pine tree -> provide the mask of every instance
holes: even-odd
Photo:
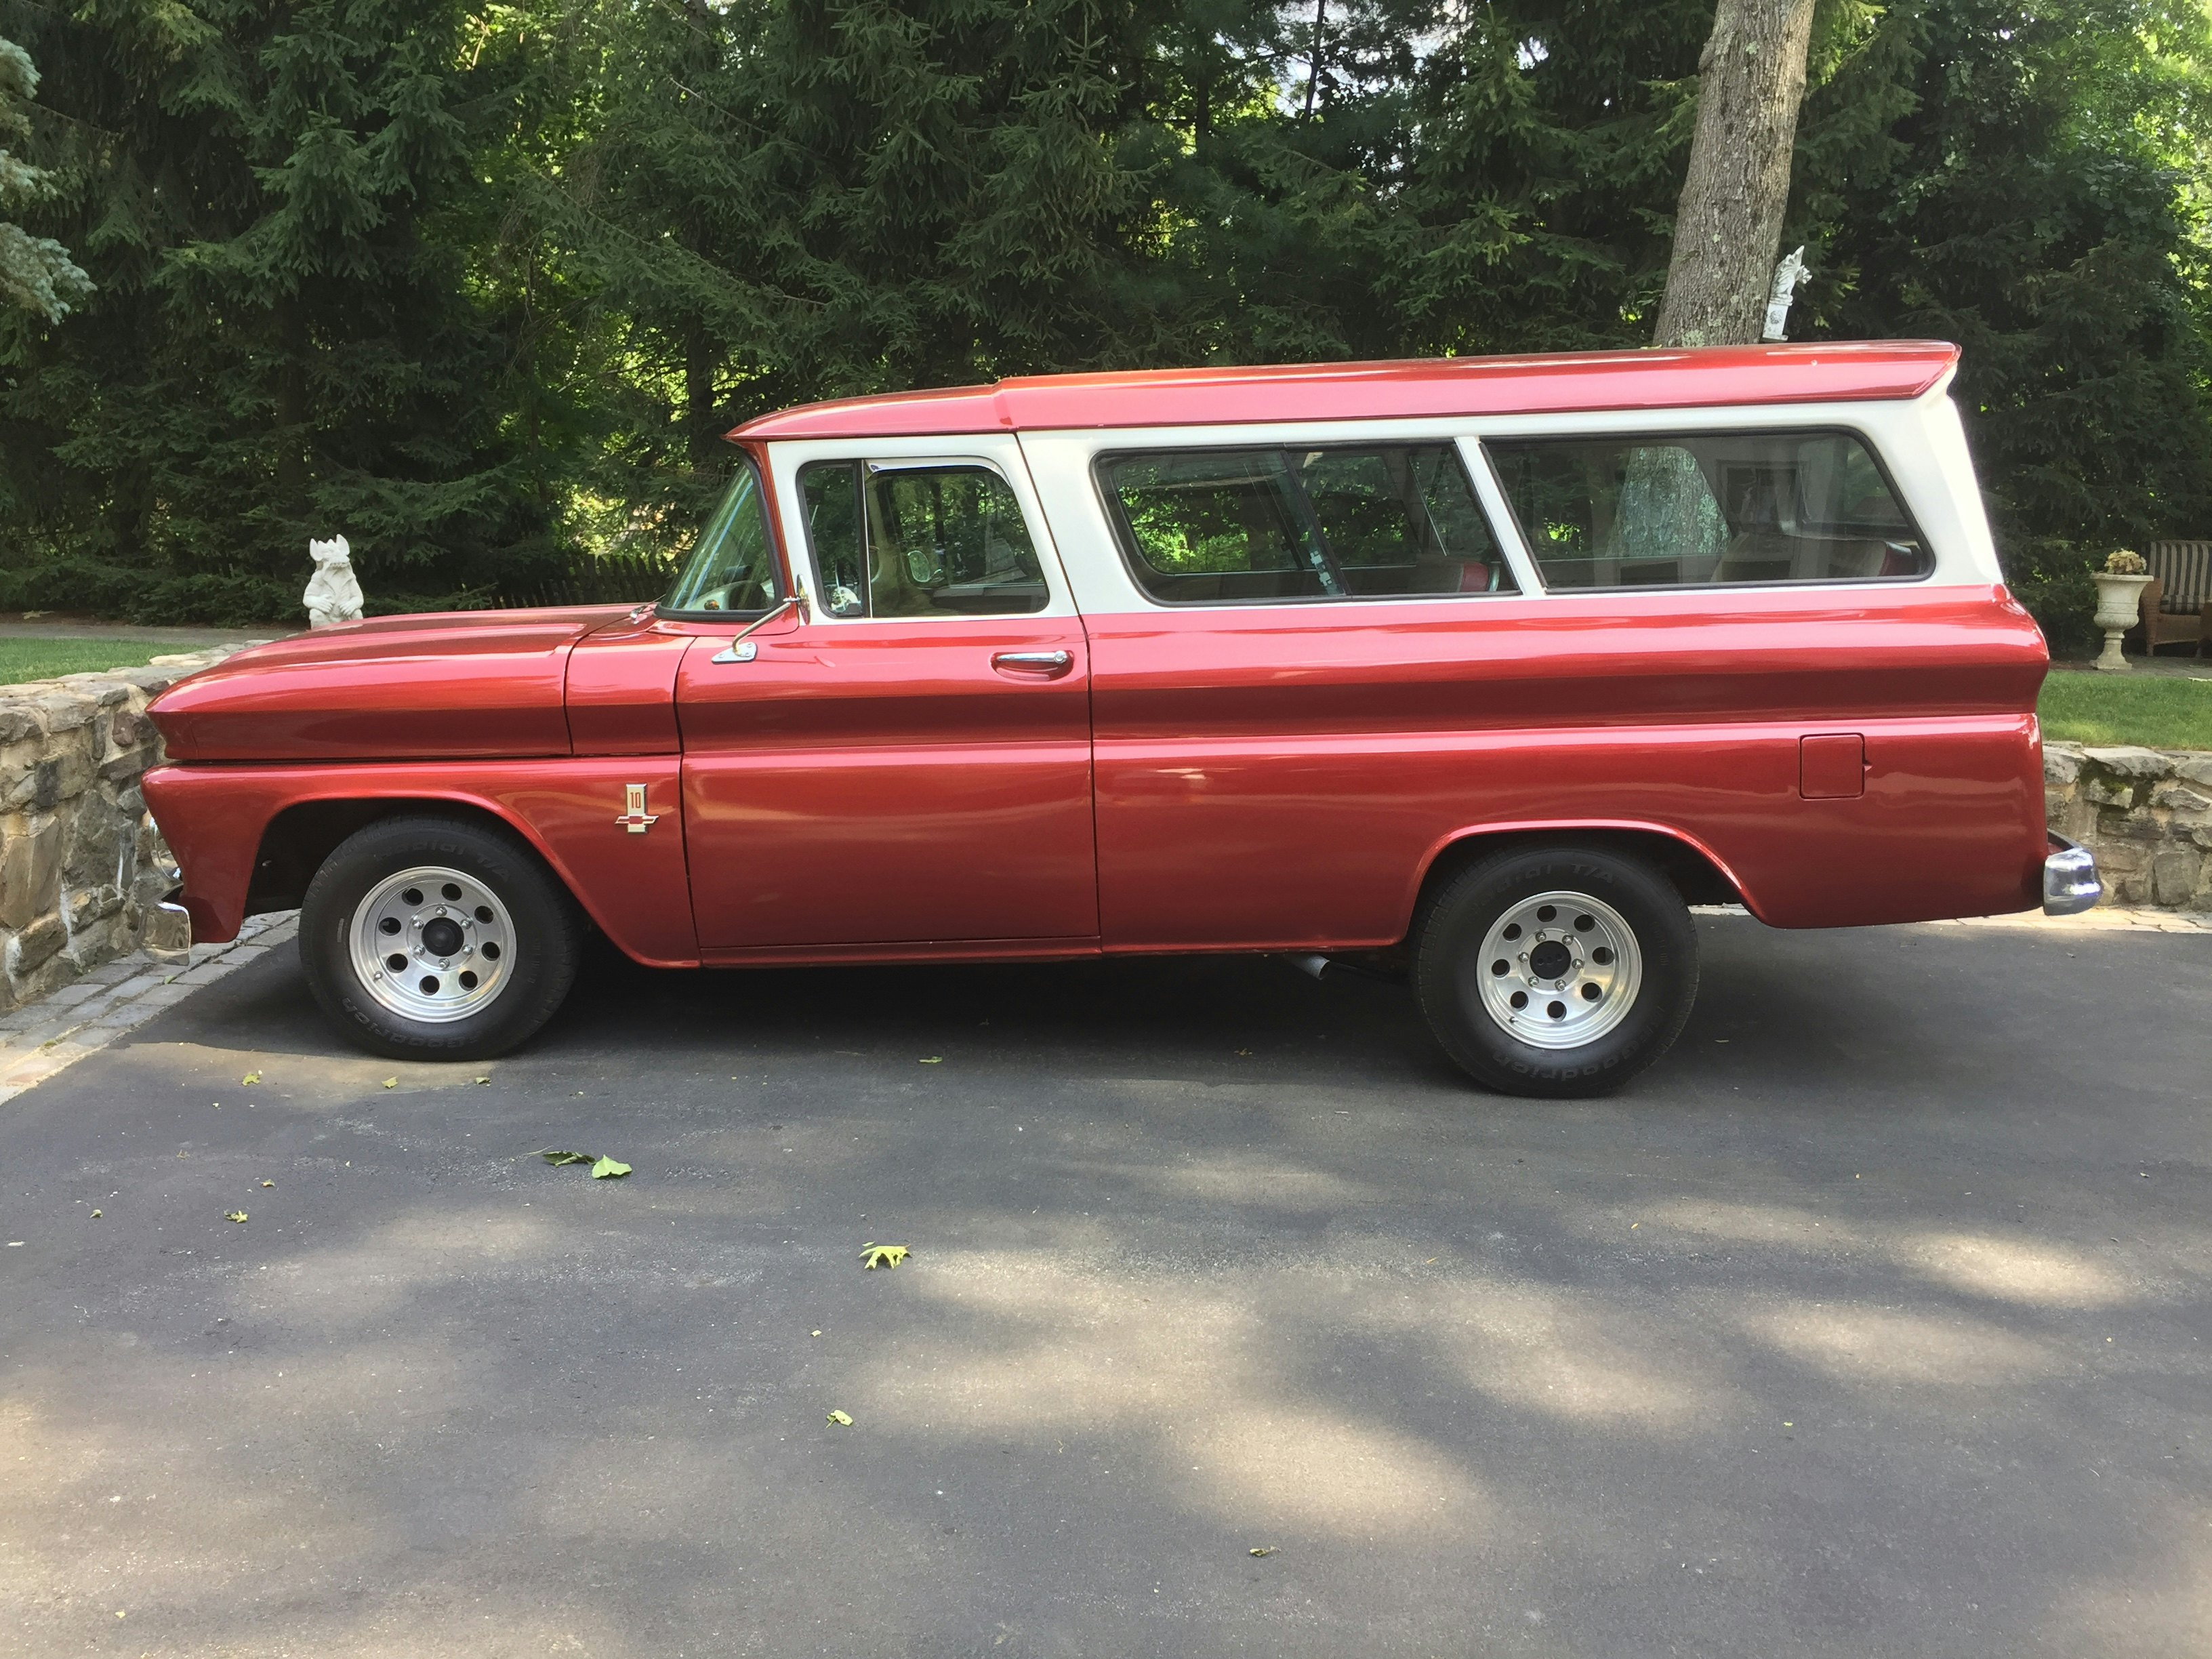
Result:
[[[89,280],[58,240],[29,234],[18,225],[0,217],[0,303],[32,313],[50,323],[58,322],[90,290]],[[11,41],[0,37],[0,139],[27,137],[32,126],[24,107],[35,94],[40,77],[28,55]],[[46,173],[16,157],[0,143],[0,214],[12,213],[43,198],[52,188]]]

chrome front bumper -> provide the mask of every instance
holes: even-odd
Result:
[[[2087,848],[2054,833],[2046,833],[2051,850],[2044,864],[2042,910],[2052,915],[2074,915],[2091,909],[2100,900],[2103,890],[2093,854]]]

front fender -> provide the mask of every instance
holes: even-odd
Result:
[[[268,827],[288,808],[313,804],[388,804],[392,808],[459,806],[489,813],[526,839],[608,937],[632,958],[651,966],[696,966],[699,957],[691,912],[682,820],[678,757],[672,755],[495,762],[289,765],[172,763],[149,770],[143,782],[148,805],[184,873],[183,902],[191,918],[195,942],[222,942],[237,936]],[[622,824],[630,786],[643,786],[655,823],[640,835]]]

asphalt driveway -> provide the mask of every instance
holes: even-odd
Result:
[[[788,1655],[2203,1655],[2212,1631],[2212,936],[1944,927],[1797,935],[1711,918],[1700,1010],[1674,1056],[1610,1102],[1505,1101],[1465,1087],[1426,1042],[1401,991],[1248,960],[665,976],[600,961],[545,1040],[489,1066],[396,1066],[339,1049],[312,1011],[289,950],[270,954],[1,1109],[0,1382],[0,1652],[233,1656]],[[605,1182],[531,1157],[546,1146],[613,1154],[636,1173]],[[909,1244],[905,1267],[862,1272],[866,1242]]]

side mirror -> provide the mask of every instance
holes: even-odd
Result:
[[[721,665],[750,662],[757,656],[757,647],[748,637],[785,613],[796,611],[803,621],[806,612],[806,602],[803,586],[798,586],[793,592],[738,632],[726,647],[709,659],[712,664]]]

